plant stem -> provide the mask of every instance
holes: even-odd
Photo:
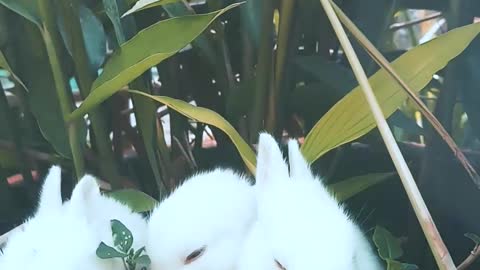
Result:
[[[64,119],[64,123],[67,123],[66,118],[73,110],[73,104],[67,93],[69,91],[69,87],[67,86],[66,79],[58,53],[60,50],[61,38],[57,28],[55,20],[56,16],[55,11],[55,7],[50,0],[38,0],[38,6],[39,12],[42,18],[42,24],[41,28],[42,36],[44,40],[50,64],[54,78],[56,91],[60,102],[60,106]],[[80,179],[84,174],[84,168],[83,149],[78,138],[79,123],[84,119],[80,119],[65,125],[68,131],[69,141],[71,150],[77,179]]]
[[[90,66],[89,60],[81,26],[80,21],[78,0],[57,0],[57,4],[62,7],[64,24],[66,28],[72,50],[76,72],[77,72],[80,92],[84,98],[89,95],[91,87],[95,78],[95,73]],[[89,114],[97,148],[99,153],[99,159],[102,161],[99,165],[102,173],[108,180],[111,184],[113,189],[121,188],[120,177],[117,170],[109,136],[104,117],[103,118],[101,107],[91,110]]]
[[[261,37],[256,72],[256,77],[255,94],[253,98],[253,106],[250,119],[250,143],[253,143],[257,141],[258,133],[262,128],[265,114],[266,98],[271,86],[272,59],[273,57],[272,53],[273,47],[273,8],[274,10],[273,0],[263,0],[262,12],[261,33],[264,33]]]
[[[291,38],[292,19],[295,11],[296,0],[281,0],[280,15],[278,39],[275,62],[275,66],[272,90],[269,95],[269,101],[265,125],[267,130],[281,135],[281,130],[276,130],[281,113],[280,111],[283,107],[282,96],[285,70],[286,66],[286,61],[289,50],[289,42]]]
[[[373,114],[379,130],[389,153],[398,172],[409,199],[420,223],[440,270],[452,270],[456,269],[452,259],[443,241],[427,208],[404,158],[403,157],[382,112],[381,108],[377,101],[364,70],[346,34],[344,29],[331,4],[330,0],[320,0],[323,7],[334,29],[352,67],[354,73],[360,85]]]

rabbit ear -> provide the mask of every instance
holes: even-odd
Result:
[[[261,133],[259,137],[258,150],[257,164],[256,175],[256,182],[262,191],[266,186],[270,185],[276,181],[282,181],[282,179],[288,179],[288,168],[286,164],[281,151],[277,143],[273,137],[267,133]]]
[[[312,175],[311,171],[299,148],[298,142],[294,139],[290,139],[288,143],[289,162],[290,170],[290,176],[293,178],[302,179],[307,177],[311,177]]]
[[[49,170],[44,182],[40,195],[39,203],[37,213],[41,213],[49,211],[56,211],[62,208],[61,187],[61,168],[58,166],[52,166]]]
[[[86,175],[80,179],[80,180],[77,184],[72,192],[72,195],[70,201],[72,209],[75,213],[83,214],[88,220],[90,209],[95,206],[95,202],[97,198],[101,197],[101,192],[100,194],[99,186],[96,181],[94,177],[90,175]]]

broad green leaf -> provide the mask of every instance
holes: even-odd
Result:
[[[102,241],[98,247],[97,246],[96,253],[97,257],[101,258],[102,259],[120,258],[124,258],[127,257],[127,254],[117,251],[116,249],[107,245],[103,242]]]
[[[118,220],[113,219],[115,220],[111,220],[111,225],[113,240],[115,247],[126,254],[129,251],[132,246],[133,242],[133,237],[131,231],[122,223]]]
[[[477,235],[473,233],[465,233],[464,236],[472,240],[476,245],[480,245],[480,237]]]
[[[386,260],[387,264],[387,270],[417,270],[419,269],[418,266],[417,266],[413,264],[404,263],[394,260]]]
[[[91,93],[85,100],[80,107],[69,116],[69,119],[77,118],[87,113],[90,109],[103,101],[153,66],[168,58],[187,45],[199,35],[211,23],[219,16],[225,12],[239,5],[240,4],[233,4],[223,9],[215,12],[199,15],[185,16],[161,21],[143,30],[130,40],[123,44],[112,56],[105,66],[103,72],[93,84]],[[168,39],[160,38],[168,36]]]
[[[8,71],[14,80],[18,83],[27,91],[28,91],[27,87],[24,84],[20,79],[13,71],[8,63],[7,58],[6,60],[5,56],[1,50],[0,51],[0,68],[2,68]]]
[[[397,259],[403,255],[403,251],[399,240],[390,233],[389,231],[382,227],[376,226],[373,237],[373,240],[378,250],[378,253],[382,259],[387,260],[393,260]]]
[[[141,254],[141,253],[145,251],[145,247],[143,247],[141,248],[136,251],[135,252],[133,256],[133,259],[137,259]]]
[[[41,22],[40,17],[38,13],[38,10],[37,1],[29,0],[0,0],[0,3],[8,8],[32,22],[38,26],[40,26]]]
[[[256,160],[255,155],[253,151],[231,124],[226,121],[222,116],[215,112],[206,108],[194,106],[184,101],[164,96],[157,96],[151,95],[135,90],[129,90],[129,92],[145,96],[163,104],[183,115],[194,120],[214,126],[222,130],[228,135],[235,145],[249,170],[253,173],[255,172]]]
[[[133,13],[139,11],[157,6],[168,4],[180,1],[181,0],[138,0],[140,1],[136,2],[134,6],[121,16],[123,17]]]
[[[140,191],[132,189],[124,189],[120,190],[114,191],[105,194],[110,197],[111,197],[120,202],[130,207],[133,211],[138,212],[146,212],[151,210],[155,207],[158,202],[153,198],[146,194]]]
[[[396,173],[372,173],[374,174],[369,174],[358,176],[353,177],[334,184],[329,185],[328,188],[334,193],[336,198],[340,201],[344,201],[367,189],[372,186],[384,181],[384,180],[388,179]]]
[[[332,107],[317,123],[307,136],[302,147],[302,151],[307,161],[312,162],[330,150],[361,137],[377,126],[361,88],[358,86]],[[461,53],[476,36],[480,31],[480,22],[452,30],[428,42],[414,48],[404,54],[392,63],[394,69],[414,91],[419,91],[426,86],[436,72],[445,67],[449,61]],[[407,99],[407,95],[401,87],[382,69],[370,77],[369,81],[385,116],[389,117]]]

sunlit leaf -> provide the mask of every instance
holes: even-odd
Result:
[[[94,83],[91,94],[85,100],[80,107],[69,116],[69,119],[77,118],[85,114],[93,107],[99,104],[153,66],[159,63],[173,55],[188,44],[206,29],[207,26],[223,13],[239,5],[240,4],[233,4],[223,9],[209,13],[200,15],[186,16],[161,21],[143,30],[134,37],[125,43],[114,53],[106,64],[103,72]]]
[[[150,95],[139,91],[131,90],[129,92],[145,96],[161,103],[183,115],[194,120],[214,126],[225,132],[230,138],[236,147],[249,170],[253,173],[255,172],[256,157],[253,151],[231,124],[222,117],[222,116],[215,112],[206,108],[194,106],[184,101],[164,96],[158,96]]]
[[[361,137],[377,126],[368,104],[360,87],[358,86],[332,107],[317,123],[307,136],[302,147],[302,152],[308,161],[312,162],[332,149]],[[449,61],[461,53],[476,36],[480,31],[480,22],[452,30],[407,52],[392,63],[394,69],[414,91],[419,91],[428,84],[434,74],[447,65]],[[375,94],[385,116],[388,117],[407,99],[407,95],[399,85],[382,69],[375,73],[369,80]]]

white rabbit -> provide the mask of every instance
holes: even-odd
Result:
[[[242,176],[230,170],[218,169],[198,174],[188,179],[154,209],[148,223],[148,237],[146,250],[152,262],[151,270],[229,270],[233,269],[249,228],[255,217],[255,202],[252,185]]]
[[[59,167],[53,166],[50,170],[43,185],[38,208],[35,214],[25,222],[22,230],[16,232],[9,238],[3,253],[0,257],[0,269],[5,270],[48,270],[52,269],[65,270],[79,270],[83,269],[96,270],[106,270],[123,269],[123,262],[119,259],[104,260],[96,257],[96,249],[102,240],[108,245],[113,246],[110,219],[117,219],[126,225],[132,232],[134,236],[134,245],[137,250],[145,241],[146,221],[139,215],[134,213],[127,207],[115,201],[100,194],[99,188],[94,178],[88,175],[82,178],[73,190],[70,201],[62,203],[61,194],[61,172]]]
[[[259,139],[256,179],[255,187],[258,203],[258,217],[245,242],[244,250],[239,257],[239,270],[272,270],[277,269],[297,270],[314,269],[337,270],[375,270],[382,269],[361,231],[344,210],[327,190],[319,179],[315,178],[299,150],[297,142],[293,140],[288,141],[290,171],[274,138],[263,132]]]

